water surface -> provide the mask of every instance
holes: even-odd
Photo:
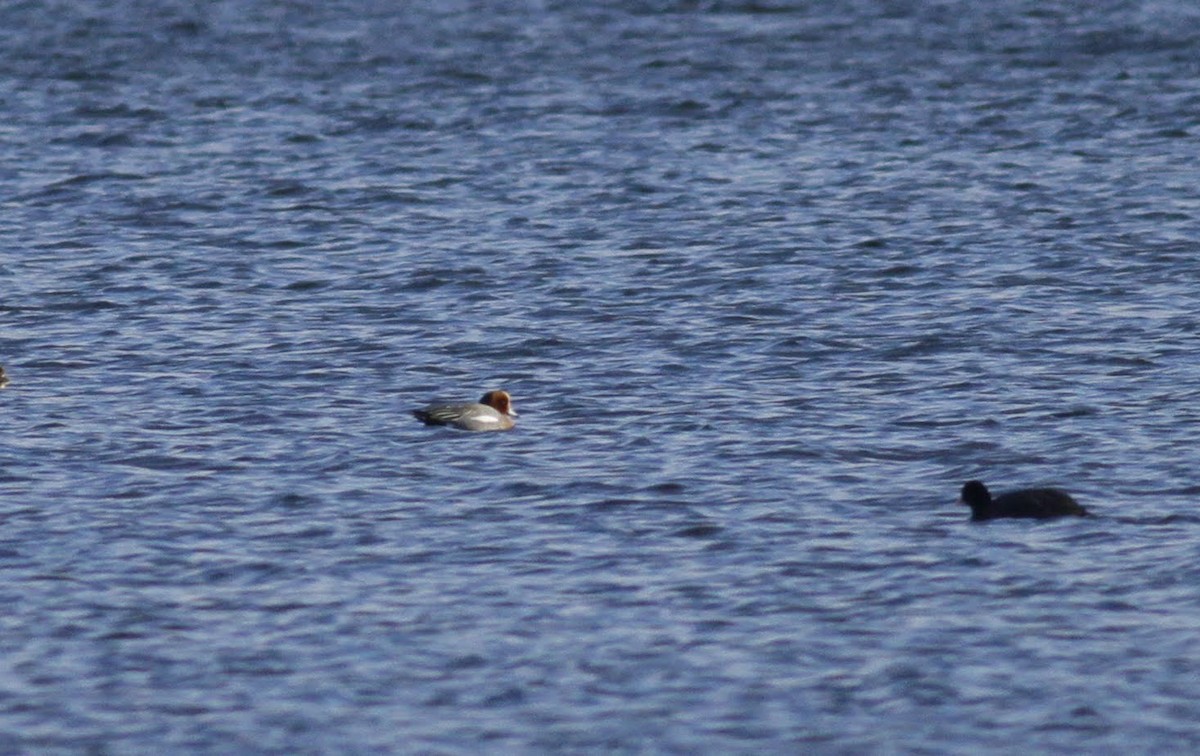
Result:
[[[1196,116],[1200,13],[1179,2],[939,4],[655,2],[291,3],[233,0],[216,4],[28,1],[0,8],[0,144],[0,359],[13,381],[0,395],[5,431],[0,462],[0,750],[15,752],[1052,752],[1180,752],[1200,748],[1200,518],[1197,514],[1199,201]],[[961,482],[978,476],[997,488],[1062,485],[1099,516],[1082,521],[969,523],[956,500]],[[497,386],[513,393],[521,424],[510,434],[469,434],[423,427],[407,413],[434,398],[470,400]]]

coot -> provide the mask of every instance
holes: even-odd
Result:
[[[1023,489],[1005,493],[993,498],[986,486],[978,480],[971,480],[964,485],[961,492],[961,502],[971,508],[973,520],[987,520],[997,518],[1034,518],[1043,519],[1064,516],[1088,516],[1088,511],[1065,492],[1051,488]]]

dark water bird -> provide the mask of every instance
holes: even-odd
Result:
[[[0,388],[4,387],[9,384],[9,379],[5,372],[3,367],[0,365]]]
[[[1045,519],[1064,516],[1089,516],[1088,511],[1065,492],[1051,488],[1039,488],[1023,489],[1004,493],[994,498],[982,481],[973,480],[964,484],[961,493],[961,503],[971,508],[973,520],[988,520],[998,518],[1030,518]]]
[[[517,414],[513,409],[510,395],[502,389],[486,392],[477,403],[430,405],[422,409],[414,410],[413,415],[427,425],[443,425],[471,431],[487,431],[508,430],[515,426],[513,419]]]

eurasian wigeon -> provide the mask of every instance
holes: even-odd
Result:
[[[477,403],[431,405],[413,412],[415,417],[428,425],[442,425],[470,431],[489,431],[508,430],[515,426],[513,419],[518,414],[512,409],[511,398],[503,389],[486,392]]]
[[[960,503],[970,507],[972,512],[971,520],[988,520],[998,518],[1033,518],[1044,519],[1063,516],[1088,516],[1089,512],[1064,491],[1050,488],[1025,489],[1004,493],[994,498],[984,484],[976,479],[963,484]]]

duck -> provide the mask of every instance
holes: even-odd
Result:
[[[5,372],[4,368],[0,365],[0,389],[8,385],[9,379]]]
[[[1022,489],[1004,493],[994,498],[985,484],[975,479],[963,484],[960,503],[971,507],[971,520],[980,521],[1001,518],[1027,518],[1046,519],[1065,516],[1090,516],[1089,512],[1066,492],[1052,488],[1036,488]]]
[[[476,431],[496,431],[512,429],[515,425],[513,418],[518,415],[513,409],[510,395],[505,390],[493,390],[484,394],[477,403],[445,404],[434,404],[412,411],[415,417],[427,425],[436,426],[450,426],[461,430]]]

